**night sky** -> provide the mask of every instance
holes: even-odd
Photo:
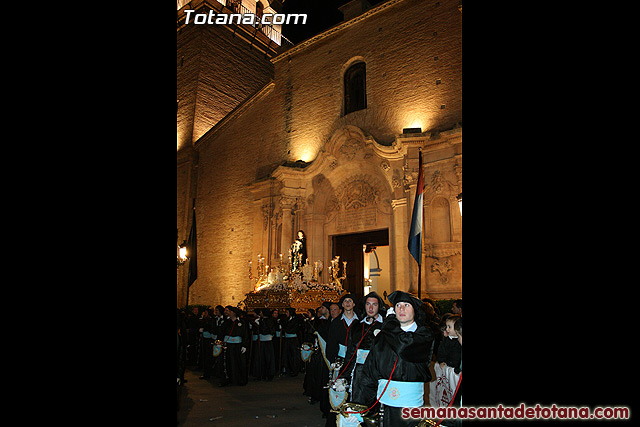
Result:
[[[341,22],[343,18],[342,12],[337,8],[351,0],[285,0],[283,6],[283,13],[307,13],[307,23],[303,25],[297,24],[283,25],[283,33],[286,38],[296,44],[317,34]],[[368,0],[372,7],[386,0]]]

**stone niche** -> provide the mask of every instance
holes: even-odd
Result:
[[[453,161],[449,161],[426,167],[425,176],[426,183],[423,201],[424,207],[424,251],[423,278],[426,284],[429,294],[435,298],[457,298],[461,292],[462,284],[462,221],[456,197],[460,191],[459,178],[459,164]]]

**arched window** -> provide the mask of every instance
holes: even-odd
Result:
[[[366,91],[366,66],[364,62],[356,62],[347,69],[344,75],[344,115],[363,109],[367,108]]]

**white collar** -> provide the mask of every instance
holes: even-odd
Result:
[[[401,329],[406,332],[413,332],[417,329],[417,325],[414,320],[414,322],[409,325],[405,326],[402,326],[401,324]]]
[[[350,323],[354,320],[358,319],[357,313],[353,312],[353,317],[350,319],[346,317],[344,313],[342,314],[341,319],[347,321],[349,323]]]

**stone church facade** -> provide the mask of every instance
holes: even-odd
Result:
[[[417,293],[418,267],[407,248],[418,170],[419,149],[423,156],[424,190],[421,295],[437,299],[462,297],[462,219],[456,198],[462,189],[462,9],[458,0],[388,0],[365,10],[345,11],[345,21],[292,47],[276,48],[257,43],[247,49],[247,42],[224,28],[186,25],[178,29],[178,181],[177,220],[179,242],[187,238],[191,224],[191,206],[195,199],[198,246],[198,277],[189,290],[189,304],[238,304],[253,287],[249,279],[249,264],[260,254],[275,267],[281,254],[286,255],[298,229],[306,231],[309,261],[328,265],[337,251],[335,237],[387,230],[390,292],[398,289]],[[178,307],[186,304],[186,266],[178,270],[177,291]],[[278,10],[279,1],[263,5]],[[219,55],[210,51],[228,50]]]

